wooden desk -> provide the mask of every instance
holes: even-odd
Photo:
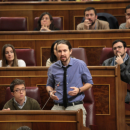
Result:
[[[0,129],[3,130],[15,130],[19,128],[21,126],[27,126],[31,128],[33,130],[69,130],[91,130],[88,128],[83,127],[82,115],[82,111],[81,110],[77,111],[49,111],[41,110],[37,111],[39,110],[27,111],[22,111],[18,110],[16,111],[0,111]]]
[[[94,85],[93,86],[94,95],[96,106],[96,123],[98,127],[99,130],[129,130],[130,128],[126,125],[125,120],[125,106],[124,104],[127,87],[125,83],[120,80],[120,68],[111,67],[103,66],[88,66],[89,69],[93,78]],[[42,102],[42,106],[47,101],[48,97],[46,90],[47,72],[48,68],[46,67],[28,67],[24,68],[0,68],[0,108],[2,108],[4,104],[5,94],[5,90],[8,85],[16,78],[19,78],[25,80],[26,86],[35,86],[39,87],[40,91],[40,95]],[[53,104],[52,100],[50,100],[47,105],[45,109],[45,110],[50,109],[53,105]]]
[[[70,30],[72,31],[63,31],[43,32],[39,32],[27,31],[23,32],[17,31],[19,32],[8,32],[10,31],[4,32],[0,31],[0,47],[1,49],[3,45],[9,43],[13,45],[14,45],[15,48],[31,48],[35,50],[37,67],[38,66],[45,66],[46,64],[47,59],[50,58],[50,49],[52,44],[55,40],[62,39],[69,40],[72,46],[73,47],[78,48],[83,47],[81,48],[85,48],[87,55],[88,61],[88,65],[91,66],[98,66],[102,48],[107,47],[112,47],[112,42],[117,39],[119,39],[124,40],[127,44],[128,47],[130,47],[130,30],[111,30],[89,31],[74,31]],[[1,50],[0,48],[0,52],[1,54]],[[1,56],[0,54],[0,58],[1,60]]]
[[[127,111],[125,112],[126,124],[130,126],[130,111]]]
[[[26,17],[27,19],[28,30],[33,30],[34,28],[33,26],[34,22],[34,18],[39,16],[44,12],[50,12],[51,15],[54,16],[62,17],[63,19],[63,28],[66,30],[71,30],[75,29],[76,25],[81,22],[82,17],[84,17],[84,11],[86,7],[94,7],[97,11],[97,13],[104,12],[109,13],[115,16],[120,24],[124,22],[125,22],[125,9],[128,4],[130,4],[129,1],[130,0],[120,0],[122,1],[117,0],[109,1],[111,0],[107,0],[105,1],[97,1],[79,2],[38,2],[0,2],[0,16],[3,17]]]

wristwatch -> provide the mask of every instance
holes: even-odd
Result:
[[[79,89],[79,94],[81,91],[79,87]]]

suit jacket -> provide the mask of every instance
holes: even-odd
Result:
[[[101,29],[109,29],[109,23],[108,22],[97,19],[96,22],[96,30]],[[84,23],[81,23],[77,25],[77,30],[88,30],[84,27]]]

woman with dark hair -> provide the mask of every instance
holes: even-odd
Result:
[[[38,22],[38,26],[36,30],[45,31],[57,30],[59,30],[55,28],[53,23],[53,19],[50,13],[48,12],[44,12],[44,14],[43,12],[39,18]]]
[[[50,67],[53,63],[57,61],[58,59],[56,48],[57,44],[60,40],[58,40],[54,42],[51,47],[51,57],[47,60],[46,65],[46,66]]]
[[[18,60],[17,57],[16,52],[14,46],[13,46],[10,44],[5,44],[2,48],[2,60],[0,60],[0,67],[13,67],[11,66],[16,67],[26,67],[26,63],[22,60]]]

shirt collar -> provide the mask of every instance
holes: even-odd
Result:
[[[19,106],[21,106],[15,99],[14,97],[14,102]],[[26,95],[25,97],[25,100],[22,106],[26,103],[27,99]]]

